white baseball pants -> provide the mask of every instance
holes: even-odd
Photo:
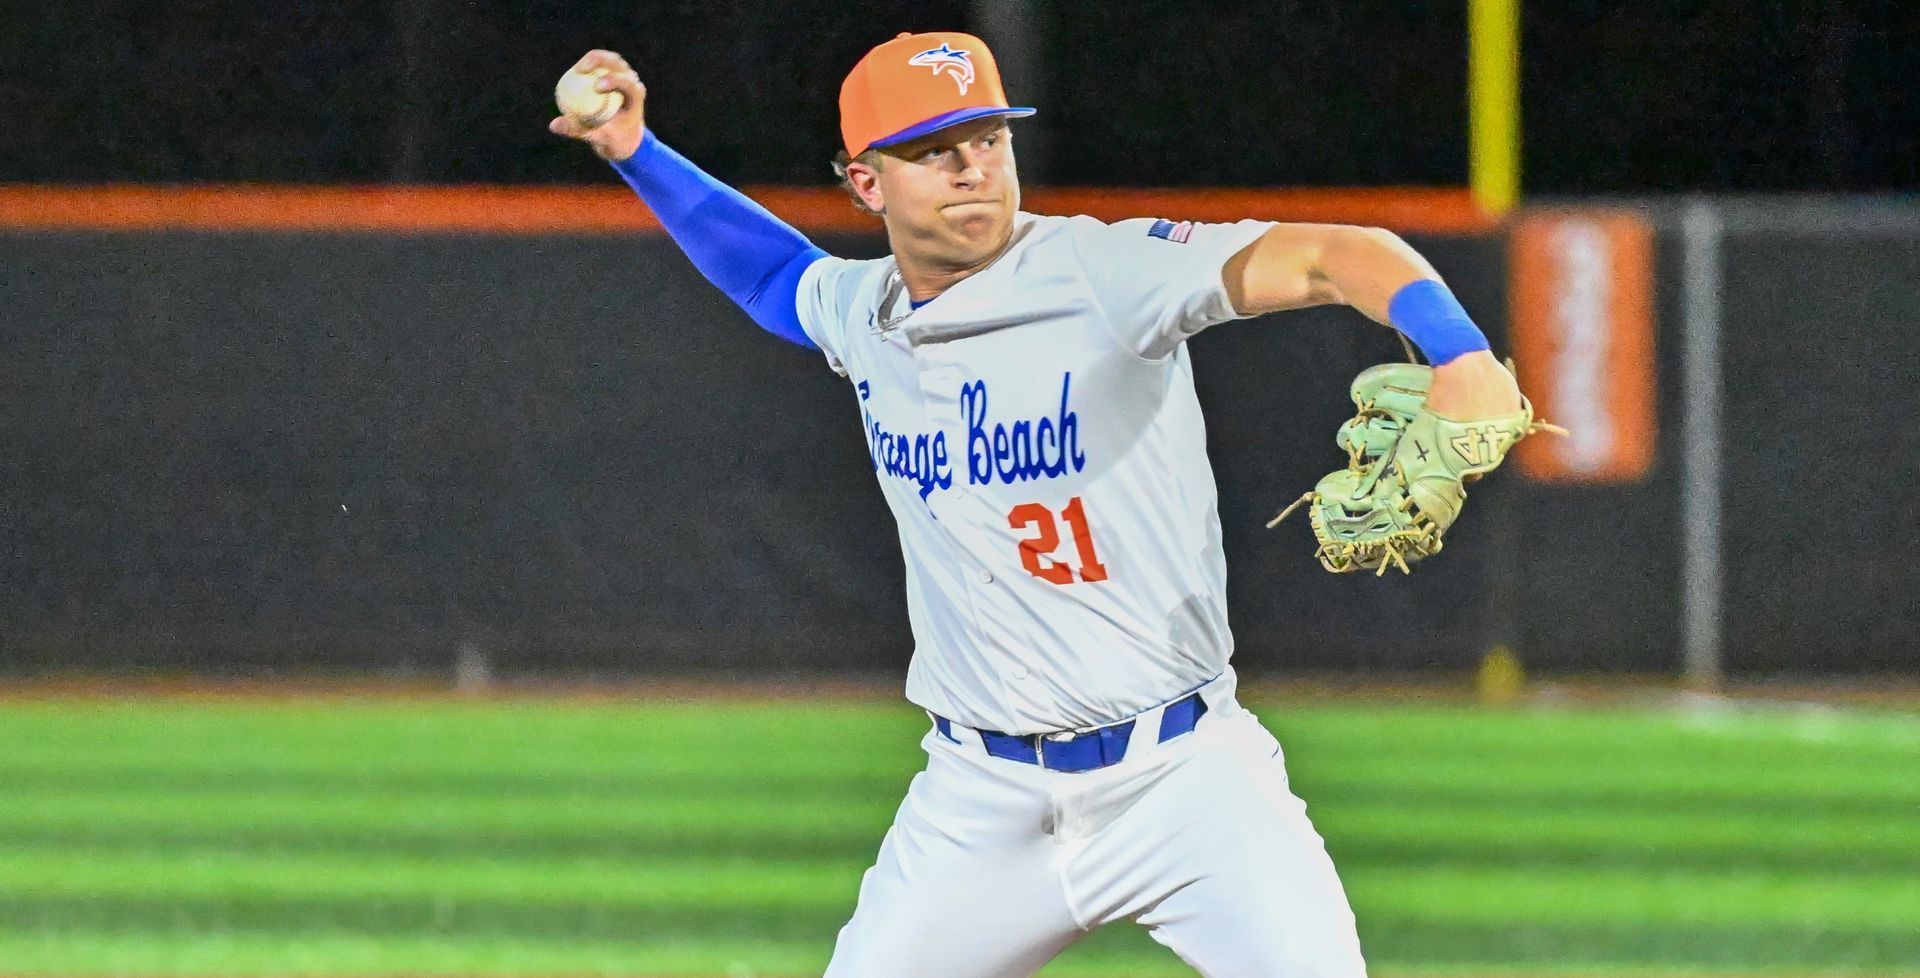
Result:
[[[931,731],[923,743],[930,762],[915,778],[861,886],[854,916],[841,932],[825,978],[1026,978],[1082,935],[1116,920],[1134,920],[1207,978],[1363,978],[1365,969],[1350,908],[1329,856],[1288,782],[1278,742],[1231,697],[1231,685],[1192,732],[1159,745],[1137,732],[1123,762],[1091,772],[1059,773],[988,755],[974,732],[955,727],[956,744]]]

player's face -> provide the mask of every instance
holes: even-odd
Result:
[[[875,176],[874,188],[895,252],[909,251],[919,261],[957,268],[973,268],[995,256],[1006,244],[1019,203],[1019,190],[1010,133],[1003,119],[989,118],[953,126],[890,150]]]

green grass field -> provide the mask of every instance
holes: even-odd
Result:
[[[0,972],[21,975],[817,975],[911,772],[925,718],[904,705],[851,702],[315,699],[0,700]],[[1430,703],[1251,703],[1286,745],[1295,780],[1344,875],[1375,972],[1387,975],[1920,975],[1920,718],[1891,712],[1787,711],[1691,714],[1650,709],[1487,710]],[[1114,927],[1083,940],[1044,975],[1143,976],[1191,974],[1135,927]]]

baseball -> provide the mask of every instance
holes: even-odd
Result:
[[[599,92],[594,87],[598,80],[609,73],[606,67],[597,67],[589,71],[569,70],[555,86],[555,99],[559,111],[583,127],[590,129],[604,124],[613,118],[624,105],[624,96],[618,92]]]

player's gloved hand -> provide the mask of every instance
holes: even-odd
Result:
[[[1418,364],[1382,364],[1361,372],[1349,389],[1358,413],[1340,426],[1335,441],[1350,457],[1347,467],[1331,473],[1267,525],[1271,528],[1300,506],[1306,505],[1318,546],[1314,554],[1328,571],[1341,573],[1370,569],[1381,575],[1391,565],[1409,574],[1411,563],[1441,551],[1445,533],[1459,517],[1466,498],[1465,484],[1496,468],[1516,441],[1539,430],[1564,434],[1564,429],[1536,420],[1523,397],[1519,412],[1467,421],[1449,419],[1426,409],[1432,369]]]
[[[644,105],[646,89],[625,59],[615,52],[597,49],[587,53],[573,69],[587,73],[601,67],[607,68],[609,73],[596,81],[595,89],[604,92],[620,91],[625,102],[611,120],[590,129],[563,115],[555,117],[549,124],[550,132],[587,142],[602,158],[612,161],[625,160],[638,150],[644,129]]]

